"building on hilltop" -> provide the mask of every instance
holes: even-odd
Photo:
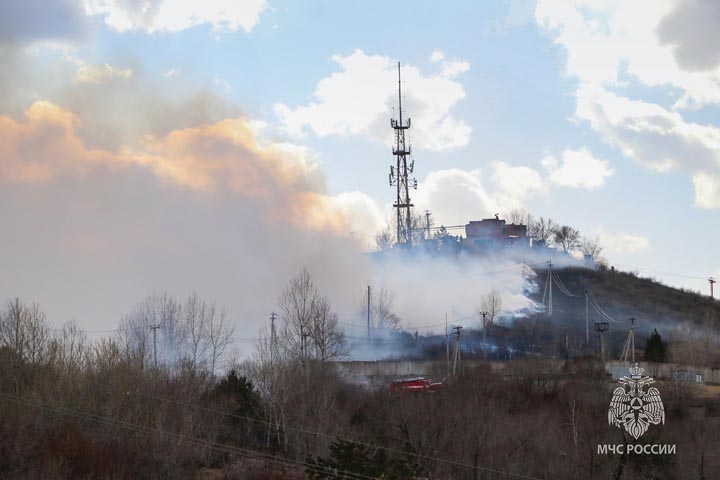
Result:
[[[494,218],[471,221],[465,225],[465,237],[464,242],[467,248],[474,249],[491,249],[501,247],[530,247],[530,241],[527,230],[527,225],[521,224],[508,223],[500,218],[498,214]]]

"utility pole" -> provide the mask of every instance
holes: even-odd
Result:
[[[153,333],[154,358],[154,365],[156,369],[157,367],[157,348],[156,335],[156,331],[160,328],[160,324],[155,324],[150,326],[150,329],[152,329]]]
[[[393,148],[393,154],[396,158],[396,165],[390,167],[389,184],[396,187],[396,200],[393,206],[396,210],[397,244],[404,244],[408,247],[412,247],[412,226],[411,207],[413,207],[409,194],[410,188],[417,189],[417,180],[408,176],[414,172],[414,160],[408,163],[407,156],[411,154],[411,147],[406,144],[405,131],[410,128],[411,122],[409,118],[404,123],[403,119],[400,62],[398,62],[398,109],[399,115],[398,120],[391,119],[391,127],[395,132],[395,144]]]
[[[426,238],[428,241],[431,237],[430,230],[430,219],[431,213],[429,210],[425,210],[426,224]]]
[[[371,335],[371,287],[369,284],[367,287],[367,338],[370,339]]]
[[[306,351],[307,347],[306,342],[306,338],[310,336],[310,334],[305,332],[303,325],[302,324],[300,329],[301,341],[301,364],[306,376],[306,382],[309,387],[309,378],[308,359],[306,356]]]
[[[483,349],[484,359],[487,360],[487,352],[486,331],[486,318],[488,314],[489,313],[482,311],[484,312],[479,312],[482,317],[483,321],[482,320],[483,330]]]
[[[586,344],[589,345],[589,293],[587,289],[585,290],[586,304]]]
[[[455,330],[456,340],[456,345],[454,358],[453,369],[453,376],[455,376],[457,371],[457,366],[459,362],[460,358],[460,339],[462,326],[456,326],[452,328]]]
[[[305,352],[305,341],[306,335],[304,330],[304,326],[302,323],[300,326],[300,357],[304,362]]]
[[[708,280],[710,285],[711,299],[714,299],[714,285],[716,282],[717,281],[713,278],[715,277],[711,277],[710,276]]]
[[[604,332],[608,330],[609,326],[608,322],[595,322],[594,324],[595,330],[598,334],[598,338],[599,356],[604,367],[605,363],[605,355],[604,336]]]
[[[448,321],[447,314],[446,312],[445,318],[445,322],[446,344],[446,349],[447,371],[447,375],[449,378],[450,374],[450,355],[449,342]]]
[[[630,320],[631,324],[631,328],[626,339],[620,359],[623,362],[627,363],[630,358],[633,365],[635,362],[635,338],[634,331],[635,317],[631,317]]]
[[[631,320],[631,340],[632,358],[632,362],[634,365],[635,361],[635,337],[634,333],[635,325],[634,327],[635,322],[635,318],[631,316],[630,322]]]
[[[553,316],[553,281],[552,262],[550,259],[548,262],[549,271],[548,269],[549,287],[549,316]]]
[[[271,364],[275,363],[274,362],[274,356],[276,345],[276,332],[275,321],[277,318],[277,314],[273,311],[270,316],[271,326],[271,343],[270,348]]]

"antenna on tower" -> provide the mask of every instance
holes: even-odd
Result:
[[[412,247],[412,226],[411,207],[413,207],[409,194],[410,188],[417,189],[417,180],[408,176],[414,172],[414,161],[408,163],[407,156],[411,154],[411,148],[406,143],[406,132],[411,126],[410,118],[403,122],[402,99],[402,88],[400,62],[398,62],[398,119],[391,118],[391,126],[395,132],[395,144],[393,148],[393,154],[396,158],[396,164],[390,167],[390,186],[396,186],[396,200],[393,206],[396,210],[396,235],[397,243]]]

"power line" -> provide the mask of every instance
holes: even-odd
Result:
[[[540,480],[539,478],[476,465],[469,464],[453,460],[410,452],[345,438],[291,425],[284,425],[285,428],[309,435],[319,436],[329,439],[343,441],[398,454],[412,456],[416,458],[430,460],[446,464],[485,471],[529,480]],[[137,391],[127,391],[127,395],[134,395],[184,406],[229,417],[236,418],[269,426],[277,426],[271,422],[234,413],[227,412],[199,405]],[[89,381],[89,384],[113,389],[111,385],[95,381]],[[159,430],[158,433],[174,435],[181,435]],[[273,455],[247,450],[249,452],[271,456]],[[0,392],[0,396],[7,396],[11,395]],[[243,450],[238,447],[228,446],[227,447]],[[110,419],[115,421],[124,422],[121,420]],[[201,442],[206,441],[196,439]]]
[[[597,313],[598,313],[604,318],[613,323],[617,323],[618,322],[603,310],[592,291],[586,290],[591,305]]]
[[[660,270],[643,267],[636,266],[624,264],[615,264],[615,266],[630,268],[637,270],[645,271],[650,272],[673,276],[682,277],[686,278],[706,281],[708,277],[702,276],[698,276],[679,273]]]
[[[206,446],[214,450],[221,451],[227,453],[233,453],[251,458],[259,459],[286,466],[302,467],[319,473],[334,474],[340,473],[352,479],[374,479],[362,474],[313,464],[234,446],[197,438],[191,436],[151,427],[123,420],[42,402],[27,399],[14,395],[0,392],[0,398],[5,400],[15,402],[65,415],[69,415],[78,418],[146,434],[156,434],[173,437],[184,442],[201,446]]]

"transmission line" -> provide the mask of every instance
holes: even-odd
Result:
[[[323,437],[329,439],[352,443],[397,454],[411,456],[416,458],[434,461],[450,465],[473,469],[529,480],[540,480],[539,478],[476,465],[469,464],[453,460],[396,449],[341,437],[312,430],[298,426],[286,425],[284,428],[308,435]],[[128,394],[184,406],[207,412],[257,423],[267,426],[276,426],[273,422],[234,413],[227,412],[191,403],[137,391],[127,391]],[[102,382],[90,381],[89,384],[109,388],[114,386]],[[246,451],[263,455],[272,455],[250,450]],[[157,433],[180,435],[160,430]],[[227,446],[228,447],[243,450],[239,447]],[[10,394],[0,393],[1,396]]]

